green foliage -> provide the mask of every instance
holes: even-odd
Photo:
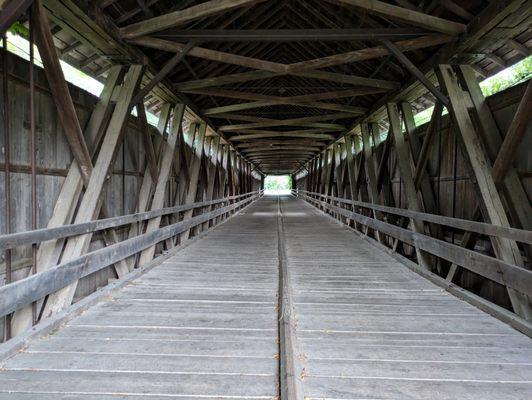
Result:
[[[17,21],[9,28],[9,32],[27,39],[29,38],[29,31],[21,22]]]
[[[271,191],[290,190],[291,188],[291,177],[287,175],[279,176],[275,176],[269,175],[271,176],[266,176],[265,181],[265,190]]]
[[[532,78],[532,55],[491,77],[480,83],[482,91],[485,96],[489,96],[508,88],[528,79]]]

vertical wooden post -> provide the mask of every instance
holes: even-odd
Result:
[[[403,113],[404,121],[413,162],[417,165],[418,160],[418,156],[421,152],[421,145],[415,123],[412,109],[409,103],[403,102],[401,105],[401,109]],[[420,184],[420,192],[426,212],[434,214],[438,213],[435,196],[430,181],[430,177],[426,168],[423,167]],[[440,225],[436,224],[429,224],[432,235],[438,238],[443,238],[443,232]],[[435,107],[436,113],[438,108]]]
[[[477,191],[485,221],[497,225],[510,226],[502,202],[491,175],[491,171],[486,161],[486,156],[482,147],[477,138],[473,123],[470,117],[464,94],[458,83],[458,79],[450,65],[440,65],[437,71],[438,78],[442,87],[446,90],[450,100],[449,111],[455,128],[459,134],[462,148],[476,181],[475,187]],[[516,242],[511,240],[497,237],[490,237],[495,253],[498,258],[518,266],[523,266],[523,261]],[[515,313],[528,320],[532,319],[532,309],[529,297],[508,287],[509,296]]]
[[[205,201],[211,201],[214,196],[215,185],[218,167],[219,154],[221,153],[220,148],[220,138],[221,137],[217,136],[212,139],[211,148],[211,156],[207,163],[208,164],[207,177],[208,180]],[[209,222],[205,222],[203,225],[203,230],[207,230],[209,226]],[[210,206],[206,206],[203,212],[208,212],[213,208]]]
[[[471,66],[465,65],[461,65],[458,71],[460,77],[468,91],[472,101],[480,130],[480,135],[483,140],[489,160],[493,165],[503,144],[502,135],[476,78],[475,72]],[[512,219],[517,225],[523,229],[532,230],[532,209],[530,202],[515,168],[511,167],[508,170],[500,186],[505,199]],[[532,265],[532,246],[526,244],[524,247],[526,251],[529,264]]]
[[[194,148],[191,154],[190,164],[190,179],[186,197],[185,204],[189,204],[195,202],[199,179],[200,170],[203,154],[205,139],[205,135],[207,126],[205,122],[201,122],[200,126],[195,139],[194,140]],[[187,230],[180,235],[180,244],[184,243],[189,238],[190,230]],[[192,218],[193,210],[189,210],[184,213],[183,218],[184,221]]]
[[[131,100],[141,80],[143,68],[142,66],[132,66],[126,75],[123,87],[120,92],[120,98],[117,104],[103,140],[102,146],[89,180],[85,194],[82,199],[74,222],[78,223],[90,221],[96,217],[101,207],[101,194],[105,183],[109,176],[109,170],[115,158],[118,145],[122,137],[123,125],[129,116]],[[77,286],[77,281],[55,293],[50,295],[46,304],[43,315],[46,317],[60,311],[71,303]],[[63,255],[63,261],[75,258],[86,252],[93,234],[86,234],[68,240]]]
[[[379,196],[377,188],[377,183],[375,169],[375,165],[372,148],[371,148],[369,127],[367,123],[365,122],[360,124],[362,134],[364,155],[365,167],[368,191],[370,196],[370,201],[374,204],[379,204]],[[376,231],[376,235],[379,242],[385,242],[385,236],[378,231]],[[374,218],[380,220],[384,217],[381,212],[373,210]]]
[[[387,109],[390,126],[390,131],[394,139],[397,160],[404,186],[407,203],[409,209],[415,211],[423,211],[414,184],[409,151],[403,134],[401,131],[401,124],[397,104],[393,103],[387,103]],[[424,252],[416,248],[419,263],[427,269],[431,269],[431,263],[430,256]],[[414,232],[425,234],[424,223],[418,220],[411,220]]]
[[[175,157],[176,144],[181,133],[181,126],[185,108],[184,104],[179,104],[175,107],[172,122],[172,127],[166,141],[163,145],[162,154],[157,167],[157,180],[151,205],[150,210],[156,210],[162,208],[164,204],[166,189],[171,170]],[[155,245],[143,250],[140,256],[139,265],[142,266],[148,263],[153,259],[155,252]],[[157,217],[148,221],[146,233],[152,232],[158,229],[161,221],[161,217]]]

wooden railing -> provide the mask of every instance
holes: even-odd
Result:
[[[70,237],[104,230],[149,220],[161,216],[172,215],[177,216],[181,213],[192,210],[201,210],[202,214],[163,227],[154,231],[136,236],[88,253],[74,259],[66,261],[48,269],[25,278],[0,287],[0,317],[10,314],[63,288],[83,277],[137,254],[150,247],[210,221],[219,222],[223,216],[231,214],[246,206],[263,195],[263,191],[257,191],[244,194],[211,201],[194,203],[147,212],[133,214],[52,228],[29,231],[4,235],[0,235],[0,250],[10,249],[18,246],[39,243],[50,240]]]
[[[532,271],[496,258],[460,246],[425,234],[416,232],[389,222],[394,216],[436,224],[474,233],[508,239],[527,244],[532,244],[532,232],[530,231],[437,215],[340,198],[302,190],[294,190],[293,194],[305,200],[320,209],[338,218],[354,222],[363,226],[367,229],[372,229],[379,233],[412,246],[419,251],[423,251],[455,265],[459,266],[525,295],[532,299]],[[528,334],[532,334],[532,324],[510,312],[511,316],[496,315]],[[447,280],[440,278],[448,286],[453,284],[448,275]],[[493,304],[499,314],[504,312]],[[364,210],[368,210],[368,215],[364,215]],[[379,219],[375,218],[375,214],[379,215]]]

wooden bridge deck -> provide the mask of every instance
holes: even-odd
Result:
[[[278,396],[278,353],[277,292],[278,288],[277,199],[266,197],[191,245],[48,336],[35,341],[25,350],[0,364],[0,399],[195,399],[272,399]],[[287,255],[296,320],[297,359],[303,369],[302,388],[307,399],[532,399],[532,343],[530,339],[425,280],[389,256],[300,200],[283,198],[282,207]]]

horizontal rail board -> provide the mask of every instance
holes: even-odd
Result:
[[[240,195],[227,197],[222,199],[187,204],[151,211],[114,217],[82,223],[60,226],[52,228],[46,228],[9,234],[0,235],[0,250],[3,250],[27,244],[32,244],[50,240],[85,234],[98,231],[144,221],[161,216],[178,213],[197,208],[215,205],[248,196],[256,195],[260,191],[256,191]]]
[[[532,231],[502,226],[456,218],[443,216],[398,208],[385,206],[364,202],[356,201],[325,195],[318,193],[299,190],[299,193],[305,193],[311,196],[318,196],[333,201],[383,212],[396,215],[420,220],[431,223],[442,225],[485,235],[502,237],[518,241],[524,243],[532,244]]]
[[[26,278],[0,287],[0,317],[9,314],[28,304],[43,298],[47,295],[63,288],[81,278],[108,266],[171,237],[175,236],[195,226],[232,211],[258,198],[261,194],[257,194],[238,202],[218,209],[202,215],[164,227],[150,233],[143,234],[83,255],[82,256]]]
[[[303,194],[305,198],[347,218],[389,235],[417,248],[461,266],[484,277],[528,295],[532,295],[532,271],[510,264],[498,259],[466,249],[462,247],[422,234],[412,231],[341,208]]]

